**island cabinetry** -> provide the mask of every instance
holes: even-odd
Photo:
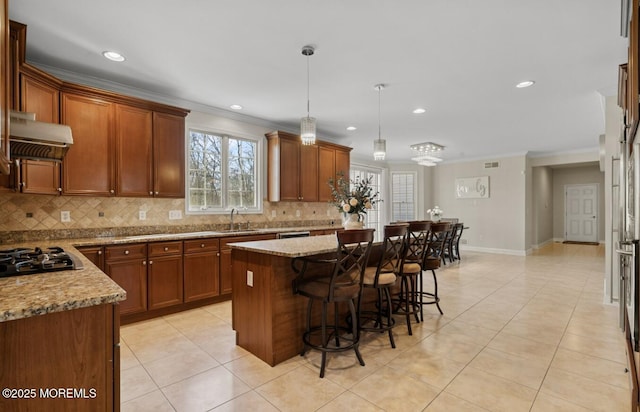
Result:
[[[184,302],[186,303],[220,295],[220,261],[219,238],[207,238],[201,239],[184,241]]]
[[[162,308],[179,304],[183,302],[183,270],[182,241],[167,242],[148,243],[148,309],[150,310]]]
[[[23,396],[13,399],[7,396],[0,397],[0,411],[120,411],[119,317],[117,304],[104,304],[8,321],[0,323],[0,353],[2,357],[0,364],[0,375],[3,387],[21,390],[34,389],[37,395],[28,400]],[[66,397],[66,387],[77,390],[76,396]]]
[[[63,194],[78,195],[111,196],[115,194],[115,176],[113,126],[114,107],[112,103],[101,99],[68,92],[62,92],[62,123],[71,127],[74,141],[72,148],[66,153],[63,163]]]
[[[232,265],[231,247],[228,245],[231,243],[264,240],[275,239],[277,234],[264,234],[262,235],[255,235],[231,237],[225,237],[220,240],[220,274],[221,294],[231,294],[233,288]]]
[[[141,244],[116,245],[105,247],[105,273],[109,276],[121,287],[127,292],[127,299],[121,303],[120,313],[124,315],[143,312],[147,310],[147,245],[143,243]]]
[[[76,246],[76,249],[86,257],[96,266],[101,270],[104,271],[104,246]]]

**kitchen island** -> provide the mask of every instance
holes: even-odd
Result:
[[[233,327],[236,332],[236,343],[272,366],[299,354],[303,347],[302,336],[306,326],[306,317],[307,299],[293,293],[292,282],[296,275],[291,266],[293,258],[313,255],[334,254],[337,246],[336,235],[324,235],[311,237],[260,241],[231,244],[233,276],[232,307]]]
[[[46,246],[59,246],[72,253],[82,262],[83,270],[66,270],[0,278],[0,382],[4,391],[0,401],[0,411],[26,410],[65,411],[69,410],[100,411],[119,410],[119,302],[126,299],[126,292],[77,251],[67,241],[48,241]]]

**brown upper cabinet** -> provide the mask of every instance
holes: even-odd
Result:
[[[5,175],[10,174],[9,139],[8,110],[10,106],[11,91],[10,90],[10,43],[8,26],[9,22],[8,13],[8,0],[2,0],[0,3],[0,115],[2,118],[0,120],[0,174]],[[1,183],[6,184],[10,180],[5,178]]]
[[[64,124],[71,126],[74,142],[62,161],[62,194],[67,195],[116,196],[145,197],[184,197],[184,174],[185,118],[189,110],[148,101],[86,86],[65,82],[25,62],[26,25],[11,21],[10,42],[10,84],[7,101],[12,109],[36,113],[36,120]]]
[[[266,135],[268,142],[268,200],[273,202],[280,201],[303,201],[307,202],[328,201],[331,197],[330,189],[328,182],[330,178],[335,179],[337,171],[343,171],[348,177],[351,148],[317,140],[316,145],[302,145],[299,136],[280,131],[274,131]]]

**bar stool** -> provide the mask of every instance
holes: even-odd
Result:
[[[422,311],[421,305],[422,265],[426,251],[427,253],[429,230],[431,225],[431,221],[410,221],[408,229],[408,238],[402,260],[396,271],[396,275],[400,278],[400,292],[395,300],[396,306],[394,312],[405,316],[409,335],[412,335],[411,320],[411,314],[415,317],[416,322],[420,322],[421,318],[417,315]],[[420,278],[420,282],[418,285],[418,278]]]
[[[322,352],[320,378],[324,378],[326,363],[326,355],[330,352],[339,352],[353,349],[360,364],[365,365],[359,350],[359,322],[354,302],[360,295],[364,273],[371,249],[374,229],[360,229],[356,230],[341,230],[336,233],[338,243],[334,259],[316,259],[308,257],[293,258],[292,266],[298,275],[293,282],[294,292],[309,298],[307,309],[307,326],[302,338],[304,346],[301,352],[302,357],[309,347]],[[350,328],[340,325],[339,320],[339,306],[341,302],[347,303],[349,310],[349,315],[352,319]],[[321,325],[312,326],[312,306],[315,301],[322,302]],[[324,276],[319,276],[312,273],[306,276],[311,264],[320,264],[326,271]],[[334,304],[334,324],[327,324],[329,312],[328,308],[329,304]],[[341,347],[341,339],[349,343]],[[335,344],[330,344],[331,340],[335,340]],[[350,337],[343,334],[351,334]]]
[[[454,226],[452,240],[450,244],[449,251],[450,255],[455,259],[460,260],[459,244],[464,228],[464,223],[456,223]]]
[[[360,331],[388,332],[391,348],[396,348],[392,331],[396,321],[392,318],[393,309],[390,290],[395,284],[397,279],[396,273],[402,261],[407,241],[409,223],[399,223],[384,226],[384,236],[380,258],[376,267],[366,267],[363,280],[363,290],[358,305],[360,324]],[[364,293],[367,288],[377,291],[377,299],[375,303],[375,310],[362,310],[362,302]],[[373,326],[366,325],[373,320]]]
[[[423,320],[422,305],[435,304],[441,315],[443,314],[439,304],[440,298],[438,294],[438,289],[437,278],[435,270],[440,267],[447,239],[446,233],[451,231],[451,223],[447,222],[435,222],[430,224],[428,247],[423,259],[421,267],[423,271],[431,271],[433,276],[434,286],[433,292],[425,292],[423,286],[423,277],[420,275],[420,284],[419,288],[421,313],[421,320]]]

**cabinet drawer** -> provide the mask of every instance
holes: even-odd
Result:
[[[211,251],[215,251],[219,249],[219,238],[205,238],[203,239],[199,239],[184,241],[184,253],[206,252]]]
[[[105,247],[105,258],[107,261],[112,260],[130,259],[137,258],[146,259],[147,251],[146,244],[126,244],[128,245],[110,246]]]
[[[174,241],[170,242],[149,243],[149,257],[155,257],[169,255],[178,254],[182,254],[182,241]]]

